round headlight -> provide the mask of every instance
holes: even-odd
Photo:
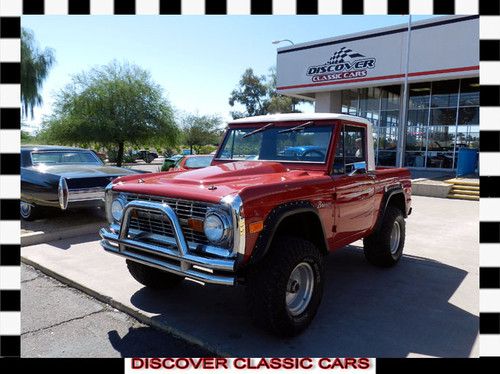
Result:
[[[204,221],[204,231],[206,236],[208,240],[214,243],[218,243],[226,239],[227,237],[228,222],[220,215],[216,213],[208,213]]]
[[[118,198],[117,198],[115,199],[114,199],[111,205],[111,214],[113,218],[117,221],[121,221],[123,214],[124,203],[122,199]]]

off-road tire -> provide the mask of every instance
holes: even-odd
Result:
[[[153,267],[147,266],[137,262],[130,260],[126,260],[127,266],[129,271],[133,278],[143,285],[149,288],[156,289],[167,289],[172,288],[179,285],[184,279],[183,277],[164,271],[158,269]]]
[[[380,228],[369,236],[364,239],[364,253],[367,260],[373,265],[381,267],[389,267],[393,266],[399,261],[402,256],[405,239],[405,222],[403,214],[400,209],[392,206],[388,206],[385,212]],[[396,251],[391,252],[391,233],[396,222],[399,226],[400,230],[400,235],[399,244]]]
[[[285,236],[275,238],[269,253],[260,261],[249,269],[246,278],[246,295],[249,312],[255,324],[278,336],[293,336],[299,334],[309,325],[316,314],[322,298],[324,279],[324,254],[309,241],[299,238]],[[306,262],[313,270],[314,278],[312,295],[309,303],[304,311],[296,316],[291,315],[286,304],[286,294],[288,281],[293,270],[300,264]]]

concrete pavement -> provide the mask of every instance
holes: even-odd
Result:
[[[69,287],[45,275],[30,266],[22,265],[22,357],[105,357],[158,356],[168,352],[175,357],[195,357],[211,355],[209,352],[163,332],[142,324],[128,315],[100,302],[77,290]]]
[[[98,232],[99,228],[107,225],[104,209],[99,207],[89,208],[73,209],[64,211],[57,209],[47,209],[41,217],[33,221],[29,221],[21,220],[21,245],[26,246],[38,244],[61,239],[70,238],[76,236]]]
[[[134,316],[142,322],[174,333],[217,353],[241,356],[334,356],[403,357],[412,356],[465,357],[478,356],[478,265],[479,261],[478,226],[479,204],[474,202],[414,196],[414,213],[408,218],[405,254],[399,265],[391,269],[380,269],[370,266],[365,260],[359,243],[330,255],[327,264],[327,282],[321,308],[310,328],[301,335],[292,339],[277,339],[253,327],[246,313],[242,287],[228,288],[213,286],[201,286],[186,282],[173,291],[152,291],[144,288],[129,276],[124,260],[103,252],[98,243],[96,234],[22,248],[23,260],[95,296],[109,304]]]

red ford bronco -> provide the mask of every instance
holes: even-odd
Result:
[[[365,119],[341,114],[314,113],[310,114],[285,114],[251,117],[230,122],[223,141],[209,167],[197,170],[124,176],[115,180],[106,188],[106,210],[110,227],[100,231],[102,245],[106,251],[125,257],[131,275],[144,286],[155,288],[173,288],[185,279],[201,283],[211,283],[229,286],[245,284],[251,315],[258,324],[279,335],[296,335],[309,324],[318,310],[324,285],[324,256],[363,237],[365,258],[374,265],[386,267],[396,264],[402,255],[405,237],[405,218],[411,213],[411,184],[409,170],[396,168],[375,168],[371,123]]]

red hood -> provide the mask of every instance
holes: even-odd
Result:
[[[188,199],[193,199],[212,202],[218,202],[224,196],[240,192],[244,189],[249,187],[288,181],[309,176],[309,172],[297,170],[291,171],[280,163],[272,162],[243,161],[221,164],[201,169],[186,171],[136,175],[119,178],[115,182],[114,190],[118,191],[165,196],[173,196]]]

